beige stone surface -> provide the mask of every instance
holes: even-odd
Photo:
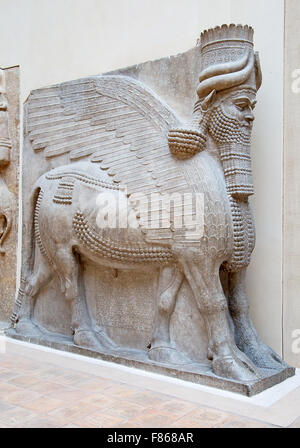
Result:
[[[12,226],[8,235],[3,244],[3,248],[6,254],[0,254],[0,321],[8,321],[12,313],[15,295],[17,265],[16,267],[17,253],[17,240],[18,236],[17,232],[18,226],[18,190],[19,168],[19,123],[20,119],[19,114],[19,67],[12,67],[4,70],[6,81],[6,92],[8,104],[8,116],[9,134],[12,146],[10,152],[10,162],[8,166],[2,169],[0,175],[4,182],[8,190],[12,195],[12,202],[11,206],[12,212]]]

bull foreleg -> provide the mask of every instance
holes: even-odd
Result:
[[[270,347],[263,343],[258,334],[250,318],[249,306],[249,302],[246,290],[246,284],[245,280],[246,274],[246,268],[238,272],[229,274],[229,308],[235,328],[235,337],[236,343],[240,350],[244,352],[255,364],[257,366],[261,368],[277,368],[285,367],[286,365],[279,355],[273,351]]]
[[[208,357],[212,362],[212,368],[215,374],[220,376],[243,381],[254,380],[261,377],[258,370],[248,357],[237,348],[229,325],[228,316],[228,309],[226,299],[224,295],[219,276],[219,265],[213,261],[205,258],[199,262],[196,257],[189,259],[182,260],[185,274],[193,292],[198,306],[206,325],[208,340]]]

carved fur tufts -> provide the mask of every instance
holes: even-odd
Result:
[[[149,245],[126,243],[120,243],[101,237],[100,233],[94,230],[87,220],[83,213],[77,211],[73,219],[73,229],[75,234],[91,251],[99,256],[115,261],[135,263],[155,262],[159,262],[163,264],[167,264],[174,261],[174,257],[171,251],[156,247],[149,247]]]
[[[206,137],[196,130],[188,129],[173,129],[169,131],[168,140],[169,146],[171,153],[179,158],[186,158],[191,157],[204,150],[206,145]]]

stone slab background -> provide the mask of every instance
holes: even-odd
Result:
[[[263,85],[259,93],[253,139],[253,162],[256,196],[253,202],[257,229],[257,244],[248,276],[248,286],[251,298],[251,312],[256,325],[264,340],[280,353],[282,352],[282,307],[282,168],[283,146],[283,53],[284,31],[284,0],[203,0],[142,0],[113,0],[109,2],[101,0],[21,0],[0,0],[1,15],[0,64],[4,66],[21,64],[21,95],[23,101],[32,89],[69,80],[111,71],[145,61],[183,52],[194,46],[201,30],[224,23],[248,23],[255,27],[255,45],[260,52],[264,78]],[[182,106],[182,115],[188,109],[185,102]]]
[[[86,261],[83,266],[83,275],[87,300],[91,316],[95,324],[105,328],[108,334],[119,346],[145,350],[150,341],[156,305],[156,291],[158,279],[158,270],[153,272],[134,272],[118,271],[118,277],[115,276],[115,270],[96,266]],[[138,79],[151,88],[173,107],[184,118],[189,119],[192,113],[195,100],[201,62],[199,46],[182,54],[136,65],[114,72]],[[207,339],[203,320],[198,310],[189,285],[185,281],[179,295],[171,321],[170,329],[172,338],[182,351],[196,361],[206,363]],[[33,219],[28,219],[27,211],[30,207],[30,199],[29,192],[40,175],[52,168],[70,163],[68,154],[46,159],[42,150],[34,152],[26,133],[26,109],[24,115],[23,180],[22,198],[23,214],[22,277],[27,276],[24,267],[27,256],[28,245],[26,240]],[[55,278],[49,285],[44,287],[37,299],[34,314],[35,320],[47,330],[71,336],[70,304],[66,302]]]

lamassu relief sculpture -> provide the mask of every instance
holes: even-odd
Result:
[[[19,74],[18,67],[11,67],[6,69],[0,69],[0,321],[7,321],[12,313],[14,303],[16,283],[16,254],[17,232],[16,220],[17,216],[18,163],[18,148],[19,100],[18,96]]]
[[[2,172],[9,165],[10,161],[11,140],[9,135],[8,114],[7,110],[8,106],[6,95],[5,71],[0,69],[0,168]],[[10,231],[12,223],[12,201],[13,203],[12,195],[9,191],[2,176],[0,178],[0,202],[1,206],[0,217],[0,253],[4,254],[5,252],[3,245]]]
[[[250,319],[245,277],[255,242],[255,233],[249,198],[253,193],[250,152],[250,141],[257,93],[262,81],[259,55],[253,51],[253,29],[247,26],[224,25],[201,33],[201,44],[188,55],[201,64],[199,83],[194,85],[197,97],[191,119],[187,123],[153,91],[140,78],[142,71],[95,76],[31,92],[25,108],[24,188],[30,188],[30,199],[24,197],[24,234],[22,282],[13,317],[15,328],[9,333],[13,336],[56,347],[88,354],[202,383],[250,394],[256,393],[283,380],[294,373],[275,352],[261,341]],[[201,316],[201,339],[188,336],[194,333],[195,315]],[[179,301],[190,305],[180,307]]]

